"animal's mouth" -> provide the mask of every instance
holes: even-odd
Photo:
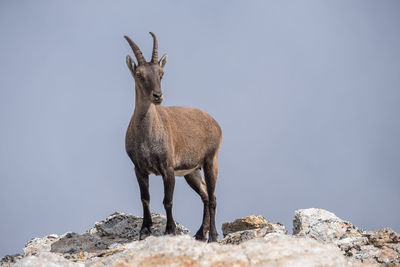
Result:
[[[158,99],[153,99],[153,103],[156,105],[160,105],[162,102],[162,98]]]

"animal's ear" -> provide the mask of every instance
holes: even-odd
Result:
[[[130,55],[127,55],[126,58],[126,63],[129,69],[130,70],[132,75],[134,75],[136,70],[136,65],[134,61],[133,60]]]
[[[164,67],[167,62],[168,57],[167,54],[164,54],[159,61],[159,64],[161,68],[165,68]]]

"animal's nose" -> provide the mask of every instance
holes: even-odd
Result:
[[[159,99],[162,97],[162,93],[155,93],[154,91],[153,96],[154,98],[158,100]]]

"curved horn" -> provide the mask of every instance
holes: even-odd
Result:
[[[153,39],[153,49],[151,62],[153,63],[157,63],[158,61],[158,42],[155,34],[151,32],[149,33],[152,35]]]
[[[135,53],[136,58],[138,61],[138,65],[142,65],[142,64],[146,63],[146,61],[142,53],[139,48],[128,36],[124,36],[124,37],[128,42],[133,51],[134,55]]]

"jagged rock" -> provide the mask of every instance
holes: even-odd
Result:
[[[268,223],[267,225],[262,228],[256,229],[239,231],[230,233],[226,235],[223,239],[219,240],[219,243],[224,244],[239,244],[245,241],[256,238],[260,238],[264,237],[268,234],[275,233],[286,234],[287,232],[286,228],[282,225],[277,223]]]
[[[30,255],[35,254],[39,252],[43,252],[45,251],[49,252],[51,249],[51,245],[55,242],[59,240],[60,238],[57,234],[52,234],[42,238],[34,238],[28,242],[23,250],[24,251],[24,255]]]
[[[60,236],[54,234],[41,238],[35,238],[29,241],[24,249],[25,266],[29,266],[34,265],[42,260],[49,263],[52,259],[56,260],[53,256],[62,254],[62,259],[73,260],[84,260],[99,256],[104,257],[121,251],[121,244],[139,240],[139,233],[143,218],[123,213],[114,213],[103,220],[94,224],[96,225],[85,233],[81,234],[70,232]],[[157,236],[163,235],[165,230],[166,220],[165,216],[154,212],[152,215],[153,224],[152,229],[152,235]],[[9,262],[14,263],[23,257],[16,257],[6,256],[1,260],[1,264],[4,265]],[[176,231],[178,235],[187,234],[189,233],[188,229],[177,223]],[[48,252],[59,253],[57,254],[45,254]]]
[[[142,217],[139,217],[122,213],[114,213],[106,218],[105,220],[95,223],[95,226],[83,234],[79,235],[75,233],[69,233],[65,235],[51,245],[51,251],[61,253],[77,253],[81,251],[90,252],[102,251],[110,248],[111,245],[116,244],[120,244],[129,242],[139,240],[139,235],[142,222]],[[153,213],[152,216],[153,223],[151,236],[160,236],[164,234],[166,222],[166,216],[157,213]],[[189,233],[188,229],[177,223],[176,233],[179,235]]]
[[[88,232],[92,234],[97,233],[102,237],[114,239],[139,240],[139,235],[141,226],[143,221],[142,217],[134,216],[123,213],[114,213],[106,218],[105,220],[96,223],[94,228],[90,229]],[[164,235],[166,222],[166,218],[164,215],[156,213],[152,213],[152,217],[153,225],[151,228],[152,236],[159,236]],[[188,234],[189,230],[183,226],[176,222],[176,234],[179,235],[184,234]]]
[[[300,236],[307,236],[312,237],[318,240],[326,242],[331,242],[347,238],[355,239],[362,238],[362,232],[356,227],[350,223],[343,220],[339,218],[334,214],[328,211],[321,209],[316,209],[312,208],[310,209],[296,210],[293,225],[293,234]]]
[[[53,267],[57,266],[70,267],[84,267],[85,265],[86,264],[82,263],[71,261],[60,255],[54,253],[48,252],[42,252],[35,255],[31,255],[27,256],[19,261],[13,266],[18,267]]]
[[[0,266],[4,266],[6,267],[14,265],[17,261],[23,258],[23,255],[19,254],[14,254],[12,255],[7,255],[0,259]]]
[[[332,243],[337,245],[346,253],[353,249],[361,250],[361,247],[368,244],[368,240],[358,228],[349,222],[344,221],[331,212],[321,209],[316,209],[312,208],[310,209],[296,210],[293,222],[293,234],[299,236],[308,236],[320,241]]]
[[[389,228],[384,228],[377,231],[362,231],[349,222],[344,221],[332,213],[322,209],[313,209],[296,210],[293,222],[293,235],[300,236],[311,237],[322,242],[335,244],[342,250],[345,255],[365,263],[387,263],[400,264],[400,235]]]
[[[253,215],[242,218],[234,220],[236,221],[223,223],[222,227],[223,235],[225,238],[228,234],[240,231],[249,230],[267,227],[269,228],[271,232],[279,232],[283,230],[286,234],[286,230],[285,228],[282,224],[278,223],[272,223],[267,221],[263,216],[259,215]]]
[[[64,253],[74,254],[82,251],[89,252],[94,252],[100,250],[108,249],[110,244],[109,240],[104,240],[97,235],[93,234],[85,233],[80,235],[75,233],[68,233],[55,242],[51,246],[51,252]]]
[[[347,266],[347,261],[338,248],[328,244],[324,244],[309,238],[297,238],[280,234],[271,234],[264,238],[255,239],[245,242],[238,246],[216,244],[216,243],[209,244],[197,241],[188,236],[176,236],[150,237],[143,241],[139,242],[133,242],[125,246],[126,249],[122,252],[104,259],[91,262],[87,266],[139,266],[143,267],[150,266],[270,266]]]
[[[400,234],[399,234],[395,232],[390,228],[382,228],[382,229],[375,231],[369,231],[364,234],[368,239],[368,242],[373,245],[377,247],[381,247],[387,244],[391,243],[396,244],[400,243]]]
[[[342,220],[330,212],[316,209],[297,210],[294,221],[294,235],[287,235],[286,230],[282,225],[268,222],[260,216],[251,216],[239,219],[227,225],[229,233],[218,243],[210,243],[200,242],[187,235],[187,229],[177,224],[178,236],[163,236],[166,218],[159,214],[153,214],[153,235],[142,241],[138,241],[142,218],[122,213],[114,213],[83,234],[69,233],[60,236],[50,235],[43,238],[36,238],[27,243],[23,255],[7,256],[0,260],[0,266],[129,266],[267,266],[381,266],[388,266],[400,264],[400,235],[388,227],[377,231],[362,231],[350,223]]]

